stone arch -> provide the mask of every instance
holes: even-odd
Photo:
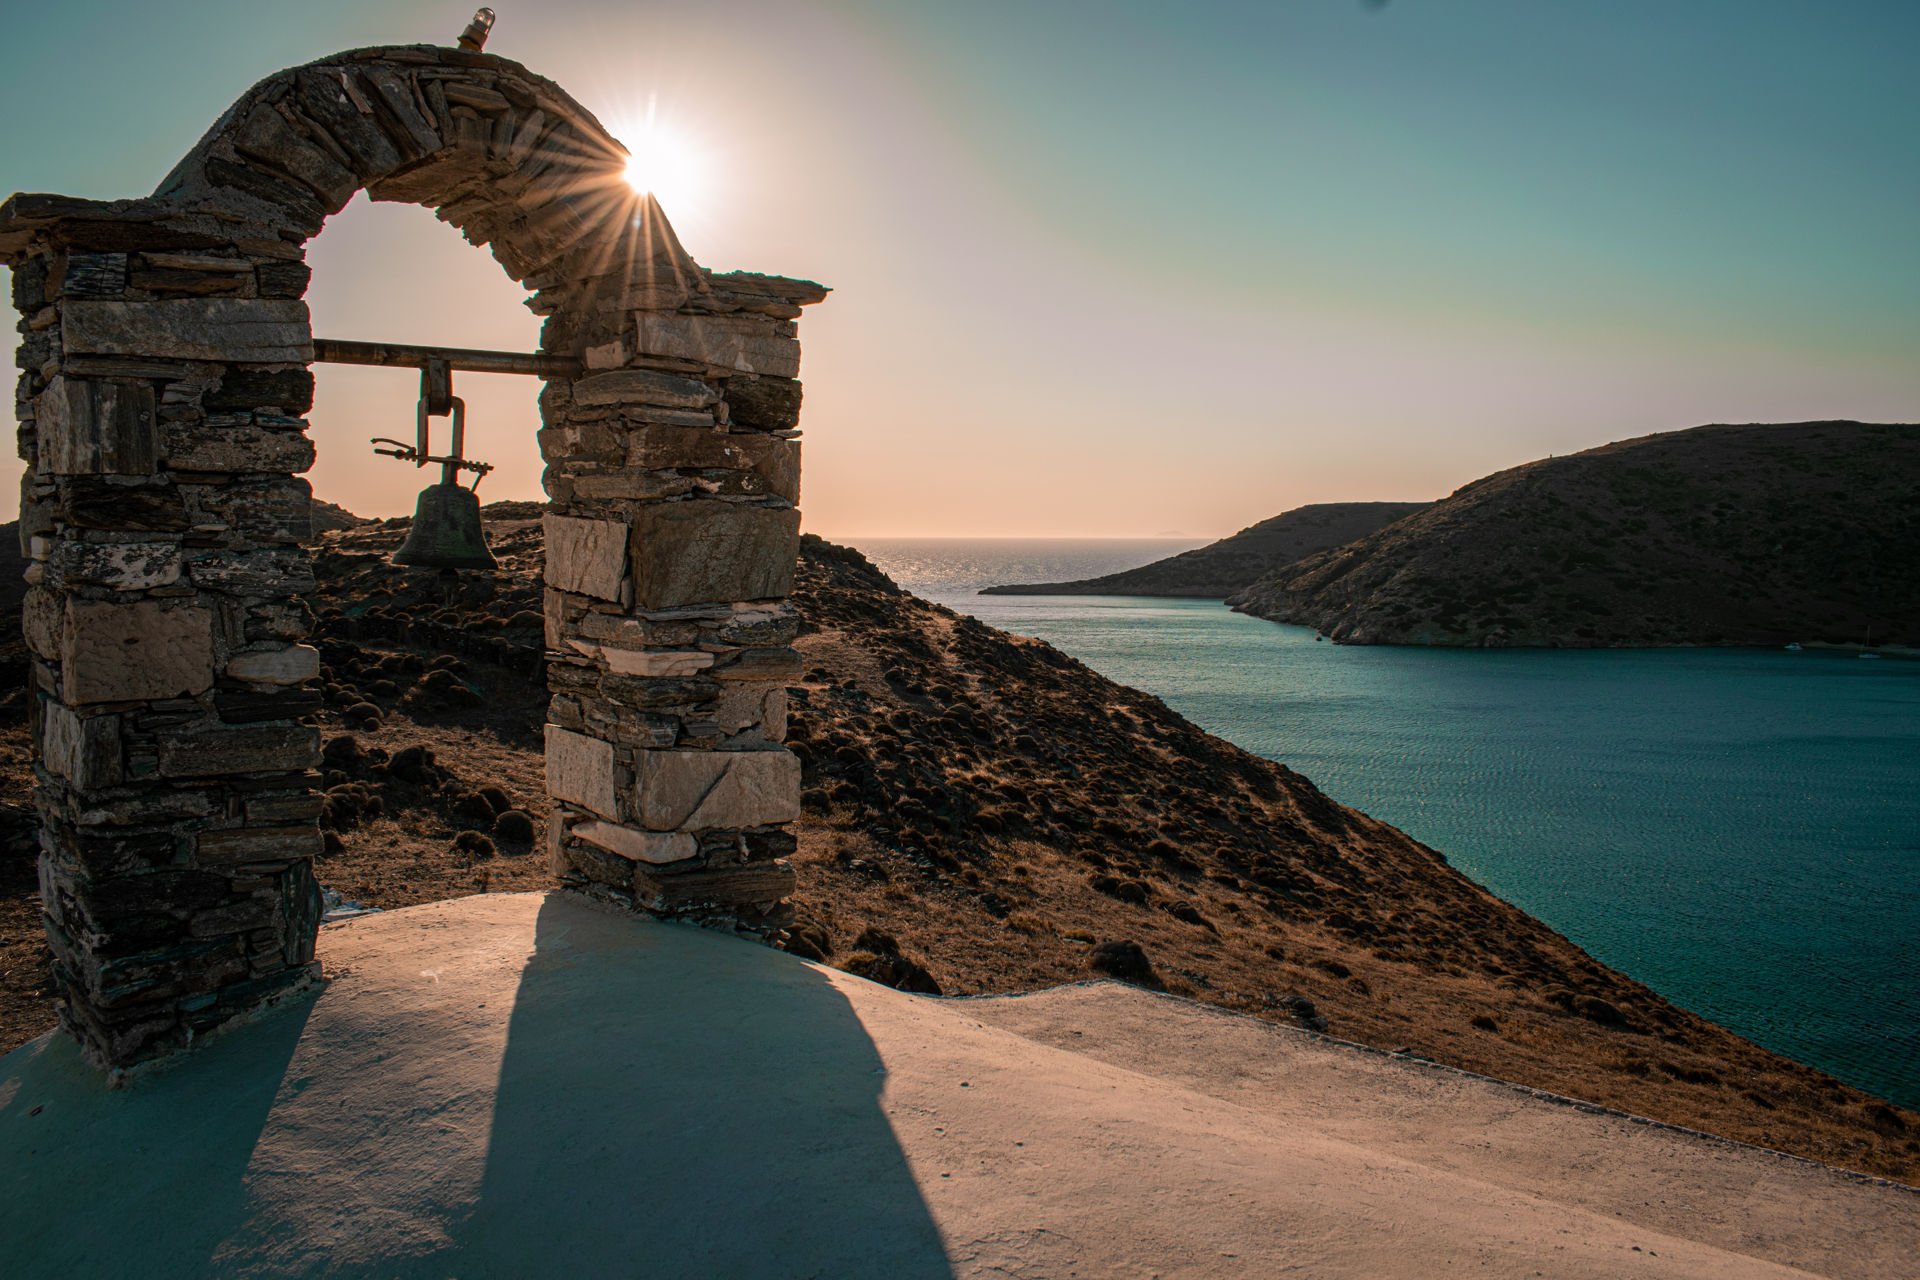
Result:
[[[350,51],[264,79],[228,110],[150,197],[107,202],[18,194],[0,207],[0,247],[21,313],[22,534],[30,559],[24,626],[31,651],[43,900],[65,1024],[95,1063],[118,1069],[162,1054],[315,978],[318,729],[307,537],[313,349],[303,245],[356,193],[429,206],[527,288],[556,368],[540,395],[547,515],[549,847],[560,882],[650,912],[724,919],[755,930],[782,924],[800,772],[784,741],[786,682],[798,673],[790,592],[798,529],[798,313],[827,290],[804,280],[703,270],[680,245],[659,206],[624,183],[625,149],[553,83],[494,55],[415,46]]]

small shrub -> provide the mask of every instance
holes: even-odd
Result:
[[[1158,986],[1159,982],[1151,962],[1143,948],[1137,943],[1130,940],[1115,940],[1096,944],[1089,955],[1088,964],[1092,971],[1138,985]]]
[[[536,832],[532,816],[523,810],[510,808],[495,816],[492,827],[494,836],[499,840],[512,845],[530,845],[535,838]]]

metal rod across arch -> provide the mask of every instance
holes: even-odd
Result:
[[[579,378],[584,371],[583,361],[573,357],[511,352],[315,338],[313,342],[316,362],[392,367],[428,368],[431,362],[443,362],[448,369],[474,372],[528,375],[546,378]]]

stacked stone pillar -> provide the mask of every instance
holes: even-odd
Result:
[[[310,860],[319,849],[315,779],[318,652],[308,645],[308,484],[298,477],[315,457],[301,416],[311,404],[310,345],[297,255],[249,256],[231,243],[181,252],[160,228],[91,223],[14,258],[14,301],[24,319],[17,406],[24,459],[21,534],[30,563],[23,621],[31,653],[44,913],[64,1023],[98,1063],[118,1065],[180,1048],[221,1022],[313,977],[320,902]]]
[[[547,517],[546,614],[553,698],[546,733],[553,858],[562,882],[654,913],[727,919],[751,928],[778,927],[793,881],[786,824],[799,816],[799,761],[785,749],[786,685],[800,674],[790,593],[799,537],[798,346],[792,318],[826,291],[807,282],[744,274],[661,275],[606,341],[587,348],[587,376],[545,389],[541,438],[554,512]]]

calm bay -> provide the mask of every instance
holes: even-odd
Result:
[[[865,539],[854,543],[908,590],[1007,630],[1041,637],[1113,679],[1152,692],[1205,729],[1302,772],[1333,797],[1398,826],[1443,852],[1458,869],[1663,995],[1778,1051],[1908,1107],[1920,1107],[1920,661],[1808,650],[1462,650],[1343,646],[1317,641],[1314,632],[1234,614],[1216,601],[1067,596],[978,596],[985,584],[1084,577],[1136,566],[1197,543],[1167,540]]]

